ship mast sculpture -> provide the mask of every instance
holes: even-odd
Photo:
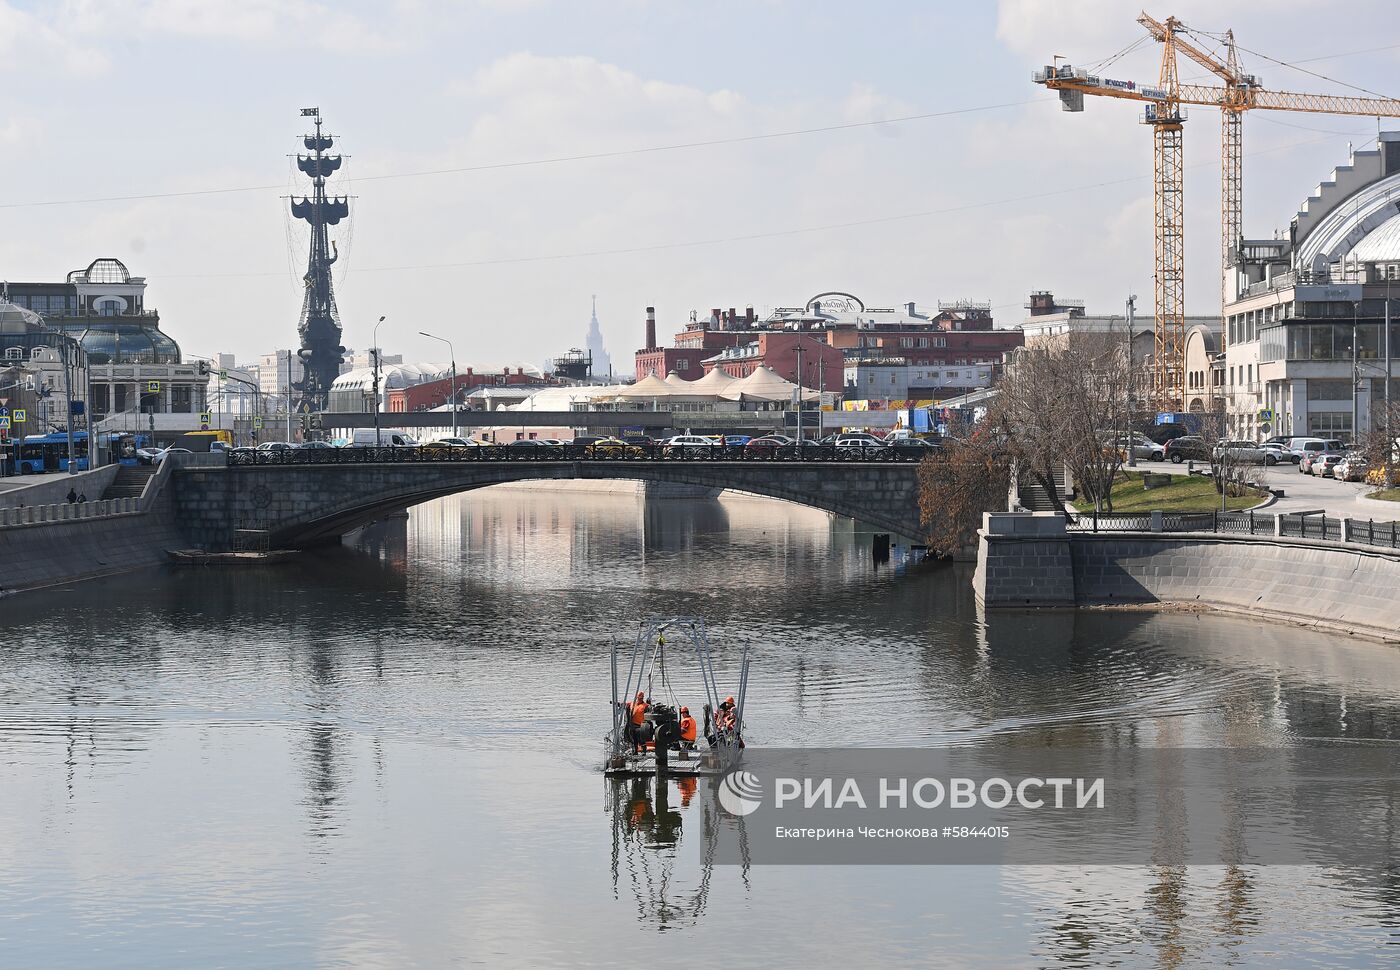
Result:
[[[299,324],[300,347],[297,353],[303,368],[302,380],[291,384],[298,397],[294,407],[301,413],[325,411],[330,387],[339,375],[345,349],[341,344],[342,332],[332,286],[331,267],[338,257],[335,243],[328,240],[327,228],[349,217],[348,197],[326,197],[325,180],[341,167],[343,156],[324,154],[335,145],[332,136],[322,134],[322,120],[318,108],[302,108],[301,115],[315,117],[315,134],[303,136],[303,143],[311,155],[297,155],[298,169],[312,179],[312,196],[291,200],[291,214],[310,223],[311,234],[307,271],[303,278],[305,293]]]

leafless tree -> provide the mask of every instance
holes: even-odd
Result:
[[[1117,341],[1107,337],[1101,341],[1081,339],[1067,348],[1026,348],[1019,352],[1002,385],[999,401],[1002,418],[1008,427],[1019,474],[1027,474],[1055,497],[1056,506],[1063,508],[1053,481],[1056,468],[1067,468],[1086,498],[1100,511],[1111,511],[1111,490],[1121,468],[1125,448],[1131,448],[1131,417],[1127,397],[1128,363]]]
[[[930,549],[938,556],[951,557],[975,543],[983,512],[1006,510],[1009,489],[1011,458],[1007,450],[994,442],[995,427],[985,424],[965,437],[954,434],[945,436],[942,449],[919,466],[919,496],[921,520],[926,530]]]
[[[1111,511],[1111,490],[1125,456],[1119,447],[1131,447],[1131,423],[1127,397],[1127,361],[1118,341],[1107,337],[1102,341],[1083,340],[1067,345],[1021,349],[1007,369],[997,396],[973,434],[949,436],[941,453],[920,468],[920,508],[933,551],[950,556],[973,542],[983,512],[1005,509],[1011,479],[1038,484],[1059,512],[1066,512],[1056,474],[1066,469],[1086,497],[1101,511]]]
[[[1396,446],[1400,438],[1400,399],[1391,400],[1389,415],[1386,411],[1386,405],[1383,399],[1376,402],[1371,411],[1370,430],[1359,438],[1358,445],[1367,458],[1369,471],[1379,472],[1380,486],[1393,487],[1400,479],[1400,447]]]
[[[1224,447],[1230,440],[1227,417],[1222,410],[1201,415],[1201,435],[1210,454],[1210,464],[1212,479],[1224,511],[1227,498],[1246,494],[1249,481],[1259,477],[1259,466],[1245,458],[1243,450]]]

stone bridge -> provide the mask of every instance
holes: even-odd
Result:
[[[572,479],[595,480],[631,480],[737,490],[789,501],[856,519],[910,542],[921,542],[917,494],[917,463],[909,461],[735,460],[718,461],[654,459],[564,460],[499,461],[304,463],[180,467],[176,472],[173,493],[176,524],[191,543],[209,550],[230,549],[236,529],[268,530],[274,548],[296,548],[328,541],[392,512],[447,495],[508,482]]]

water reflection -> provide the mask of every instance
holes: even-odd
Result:
[[[644,778],[607,780],[608,810],[612,824],[611,870],[614,899],[622,899],[624,891],[630,890],[639,922],[654,926],[659,932],[695,924],[702,918],[716,873],[714,859],[718,826],[725,825],[738,829],[744,864],[721,867],[722,878],[738,882],[746,893],[750,888],[750,867],[743,819],[723,815],[717,806],[712,779],[682,778],[668,779]]]

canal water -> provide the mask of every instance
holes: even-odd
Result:
[[[1400,880],[1325,868],[774,867],[709,865],[706,849],[715,809],[712,797],[604,781],[597,771],[608,718],[608,643],[648,614],[698,614],[710,624],[721,681],[732,684],[742,647],[753,651],[747,734],[752,745],[1262,746],[1392,744],[1400,734],[1400,652],[1263,621],[1209,615],[1096,612],[983,622],[970,595],[968,568],[872,563],[869,536],[849,522],[781,503],[730,495],[708,501],[501,487],[432,502],[336,548],[261,572],[150,571],[4,601],[0,655],[0,967],[801,966],[1392,966],[1400,943]]]

